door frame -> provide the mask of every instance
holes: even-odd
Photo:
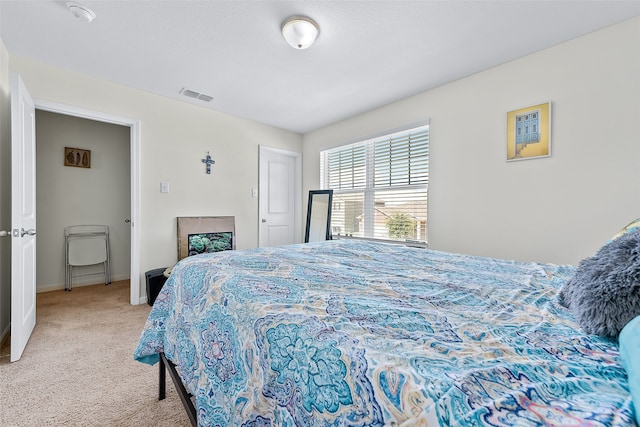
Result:
[[[258,187],[259,191],[258,210],[258,247],[263,247],[264,244],[262,236],[262,216],[264,205],[267,201],[267,193],[268,183],[262,181],[260,170],[262,166],[263,153],[268,152],[292,157],[295,161],[295,165],[294,178],[295,182],[294,199],[294,238],[296,243],[302,242],[302,196],[301,192],[302,190],[301,153],[282,149],[259,145],[259,150]]]
[[[146,299],[140,297],[140,189],[140,120],[96,111],[40,99],[34,98],[35,109],[102,122],[130,127],[130,177],[131,211],[130,215],[131,237],[130,284],[130,304],[135,305],[146,303]]]

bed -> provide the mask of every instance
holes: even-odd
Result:
[[[575,267],[494,259],[377,242],[345,239],[288,246],[222,252],[192,256],[178,262],[155,302],[133,356],[143,363],[156,364],[162,353],[176,370],[187,392],[193,396],[198,426],[570,426],[637,426],[629,382],[616,340],[584,333],[570,311],[558,303],[558,290],[574,275]]]

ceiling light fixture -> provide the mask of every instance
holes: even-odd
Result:
[[[305,49],[312,45],[316,39],[319,33],[319,28],[316,22],[307,17],[301,16],[291,16],[284,21],[281,28],[282,34],[289,45],[296,49]]]
[[[73,2],[66,2],[67,7],[73,16],[87,23],[92,22],[96,16],[95,12],[86,6],[79,3]]]

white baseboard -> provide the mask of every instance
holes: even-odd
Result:
[[[64,283],[62,284],[57,284],[41,285],[36,288],[36,293],[48,292],[53,291],[59,290],[63,290],[65,287]],[[104,284],[104,282],[95,282],[95,278],[94,280],[84,280],[86,281],[78,280],[73,281],[73,287],[79,287],[96,285],[100,284]],[[111,281],[114,282],[125,280],[129,280],[131,278],[127,275],[116,275],[111,277]],[[146,297],[144,297],[144,301],[146,304]]]

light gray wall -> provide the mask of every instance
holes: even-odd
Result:
[[[593,251],[628,221],[640,215],[640,146],[637,142],[640,90],[640,59],[637,47],[640,43],[640,18],[631,20],[307,134],[303,144],[301,135],[150,94],[11,55],[11,69],[21,74],[33,97],[141,120],[141,272],[176,262],[175,216],[236,215],[237,248],[257,247],[258,214],[257,199],[251,198],[250,189],[258,186],[258,144],[303,153],[303,193],[319,187],[319,149],[431,117],[432,154],[429,211],[429,239],[431,248],[505,258],[575,264]],[[553,102],[552,157],[506,163],[506,112],[544,101]],[[204,175],[200,161],[209,149],[215,161],[211,175]],[[159,182],[170,182],[170,194],[159,193]],[[0,58],[6,71],[7,54],[0,49]],[[2,197],[2,207],[9,203],[6,190]],[[6,132],[2,130],[3,146],[9,143]],[[0,81],[5,97],[9,83]],[[141,277],[141,296],[145,293]]]
[[[0,229],[8,231],[11,227],[11,182],[10,121],[9,76],[9,56],[4,44],[0,38]],[[11,304],[10,297],[10,260],[11,238],[0,238],[0,342],[8,334],[10,327],[10,308]]]
[[[389,129],[431,118],[431,148],[428,217],[429,246],[435,249],[511,259],[577,264],[580,259],[591,255],[612,235],[633,219],[640,216],[640,144],[637,138],[640,115],[640,18],[636,18],[383,107],[305,135],[303,157],[303,191],[319,187],[319,150]],[[506,115],[508,111],[548,101],[552,102],[552,157],[506,163]]]
[[[37,256],[37,291],[45,291],[64,288],[64,227],[71,225],[102,224],[109,226],[112,281],[128,279],[130,272],[130,225],[124,222],[130,215],[130,129],[127,127],[44,111],[36,110],[36,145],[37,179],[36,200],[38,237]],[[63,159],[65,146],[91,150],[91,168],[65,167]],[[73,285],[102,283],[103,276],[97,275],[77,278]],[[77,270],[77,274],[86,274],[103,270],[95,267],[84,267]]]
[[[263,145],[296,152],[302,152],[302,135],[134,89],[16,56],[11,56],[11,70],[21,75],[33,98],[129,118],[140,121],[140,247],[140,296],[145,296],[144,271],[172,265],[177,261],[176,216],[236,216],[237,249],[256,247],[258,243],[258,198],[252,197],[251,189],[258,187],[258,146]],[[208,176],[201,160],[208,151],[216,162]],[[169,182],[170,193],[160,193],[160,182]],[[57,245],[49,250],[61,251]]]

